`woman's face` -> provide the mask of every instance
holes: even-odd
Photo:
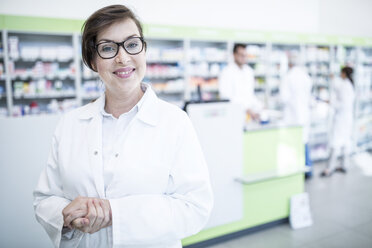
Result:
[[[347,78],[346,73],[341,71],[341,75],[340,73],[342,79],[346,79]]]
[[[118,54],[114,58],[108,59],[103,59],[97,54],[95,55],[94,66],[105,85],[106,90],[112,93],[124,92],[129,93],[134,91],[140,89],[140,84],[145,76],[146,66],[145,47],[139,54],[133,55],[128,54],[120,45]],[[139,31],[136,25],[132,19],[127,19],[125,20],[114,23],[106,29],[98,33],[97,37],[96,44],[106,41],[122,42],[131,37],[140,37]]]

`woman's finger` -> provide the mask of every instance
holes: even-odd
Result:
[[[89,232],[91,231],[92,227],[93,227],[96,220],[97,214],[96,208],[95,207],[92,201],[94,200],[90,200],[89,202],[88,200],[88,213],[87,217],[89,220],[89,226],[90,230]]]
[[[76,211],[75,211],[70,214],[66,217],[64,219],[64,226],[71,227],[71,222],[76,219],[79,218],[85,217],[87,214],[87,210],[78,210]]]
[[[94,198],[93,203],[96,209],[97,215],[97,217],[93,227],[93,231],[98,231],[102,228],[102,224],[104,220],[104,210],[103,210],[101,205],[100,204],[101,199],[95,199]]]
[[[80,230],[83,231],[84,228],[89,227],[89,219],[85,218],[76,218],[78,219],[74,219],[71,223],[71,225],[72,227]]]
[[[78,196],[63,209],[62,213],[64,217],[65,218],[72,213],[78,210],[87,210],[87,203],[89,199],[88,197],[84,197]]]
[[[111,211],[110,206],[108,200],[102,200],[101,199],[100,204],[104,212],[104,219],[102,225],[104,227],[106,227],[110,225],[111,221]]]

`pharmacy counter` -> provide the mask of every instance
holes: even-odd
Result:
[[[223,103],[196,105],[188,111],[198,134],[210,170],[212,185],[215,196],[215,205],[207,227],[198,234],[183,240],[183,245],[187,247],[200,247],[242,235],[257,229],[283,222],[288,220],[289,212],[289,200],[292,195],[304,192],[304,147],[302,141],[302,128],[297,126],[274,125],[254,126],[247,127],[242,131],[239,113],[235,111],[233,106]],[[240,160],[233,156],[242,157]]]

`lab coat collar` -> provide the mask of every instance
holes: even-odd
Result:
[[[149,125],[156,126],[159,117],[158,108],[159,100],[149,84],[143,83],[141,85],[142,89],[146,89],[144,94],[138,105],[138,109],[137,118]],[[86,105],[86,106],[82,107],[81,112],[79,116],[80,119],[87,120],[92,118],[98,115],[102,115],[101,110],[104,105],[105,101],[105,94],[103,93],[99,98],[92,103]]]
[[[159,100],[149,84],[143,83],[142,82],[142,86],[146,89],[145,93],[143,97],[143,100],[138,106],[139,109],[137,115],[138,119],[139,119],[145,123],[150,125],[155,126],[157,125],[160,114],[159,111]]]
[[[249,66],[245,64],[241,66],[243,67],[239,67],[238,65],[234,60],[231,64],[234,69],[238,71],[242,71],[246,69],[246,68]]]

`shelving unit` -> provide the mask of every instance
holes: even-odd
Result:
[[[255,84],[254,89],[256,97],[263,103],[267,106],[268,105],[267,88],[267,78],[271,75],[268,75],[268,56],[269,45],[266,43],[246,43],[247,57],[247,64],[252,68],[254,72]]]
[[[98,98],[104,90],[104,85],[101,81],[97,73],[88,68],[81,60],[81,66],[82,70],[81,79],[82,84],[81,85],[80,95],[81,97],[82,105],[84,105]]]
[[[357,59],[358,63],[356,67],[355,89],[356,93],[355,130],[355,142],[356,152],[363,151],[368,149],[372,149],[372,48],[360,47],[357,51]]]
[[[193,100],[198,100],[197,90],[198,84],[201,88],[203,94],[202,98],[205,100],[218,99],[218,77],[228,62],[228,42],[202,41],[188,41],[187,48],[187,75],[188,87],[191,94],[185,98]]]
[[[268,66],[268,70],[266,91],[267,107],[270,109],[281,110],[281,102],[279,93],[281,83],[289,68],[288,66],[289,56],[301,58],[301,46],[298,44],[273,44],[269,44],[268,50],[268,54],[270,54],[267,66]]]
[[[26,114],[49,113],[53,113],[74,108],[79,105],[76,101],[76,73],[72,35],[35,33],[7,32],[8,52],[8,64],[11,89],[11,95],[12,103],[9,111],[13,116],[17,116]]]
[[[330,108],[326,101],[329,101],[331,88],[330,81],[333,54],[331,46],[325,45],[305,45],[303,51],[306,66],[313,83],[313,88],[312,92],[313,98],[312,104],[311,119],[312,121],[310,131],[309,144],[311,152],[310,155],[313,161],[328,159],[329,155],[329,149],[328,145],[330,124],[331,119],[330,112]]]
[[[314,85],[313,90],[313,94],[318,98],[322,100],[329,100],[329,92],[331,57],[330,46],[316,46],[310,45],[312,46],[306,46],[306,64],[309,74],[311,77]]]
[[[6,84],[6,73],[5,68],[6,70],[5,59],[5,51],[4,46],[6,42],[5,36],[4,36],[3,32],[0,32],[0,116],[7,116],[8,113],[7,108],[7,103]]]
[[[160,98],[173,103],[181,107],[183,103],[186,83],[185,82],[186,77],[185,74],[185,47],[184,40],[173,40],[151,39],[147,39],[147,49],[146,53],[147,59],[147,67],[145,79],[144,81],[150,82],[153,88]]]

